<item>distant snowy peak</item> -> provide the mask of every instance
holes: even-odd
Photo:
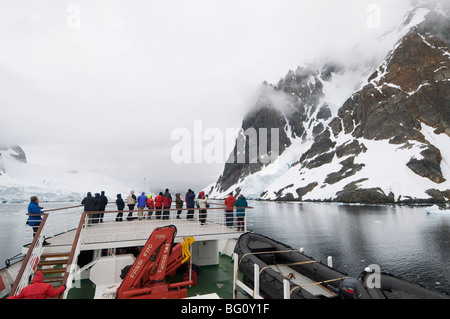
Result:
[[[53,166],[42,165],[33,163],[28,163],[24,150],[19,146],[5,147],[0,147],[0,203],[5,202],[25,202],[29,201],[30,197],[36,195],[43,201],[75,201],[80,202],[89,190],[91,193],[105,191],[111,199],[115,198],[117,193],[128,194],[130,188],[108,176],[102,176],[96,173],[84,171],[69,170]]]
[[[12,158],[18,161],[25,163],[27,162],[26,154],[25,153],[21,147],[17,145],[9,147],[0,146],[0,155],[4,158]]]
[[[28,163],[27,162],[26,154],[20,146],[14,145],[16,146],[0,146],[0,175],[6,172],[5,163],[5,159],[13,159],[17,161],[24,163]]]

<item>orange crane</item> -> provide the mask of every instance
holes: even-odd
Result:
[[[175,299],[187,297],[187,291],[185,287],[193,284],[193,280],[174,283],[168,283],[166,280],[166,275],[174,274],[177,269],[191,257],[189,247],[194,241],[193,237],[184,238],[184,241],[174,245],[174,240],[177,230],[174,225],[158,228],[153,231],[139,255],[123,280],[117,291],[117,299]]]

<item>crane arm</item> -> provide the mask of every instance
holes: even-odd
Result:
[[[169,292],[170,289],[176,289],[193,283],[189,282],[170,284],[165,283],[165,279],[166,275],[174,272],[191,257],[189,247],[194,240],[192,237],[185,238],[184,241],[173,246],[175,236],[177,231],[175,226],[171,225],[164,227],[155,229],[152,233],[132,266],[117,291],[117,298],[133,298],[139,296],[139,298],[153,298],[155,295],[159,297],[164,296],[164,290],[169,297],[178,295]],[[158,294],[154,293],[156,287],[158,287]]]

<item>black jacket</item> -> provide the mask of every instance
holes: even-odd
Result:
[[[125,206],[124,200],[122,199],[121,194],[118,194],[117,197],[116,203],[118,210],[123,210]]]
[[[82,200],[81,204],[84,205],[84,211],[88,212],[92,211],[96,211],[95,202],[95,201],[90,192],[88,194],[87,192],[87,197],[86,197]]]
[[[96,193],[94,197],[94,199],[95,211],[99,211],[100,209],[100,205],[101,201],[100,194],[98,193]]]
[[[102,190],[100,197],[99,209],[100,211],[104,211],[105,210],[107,203],[108,205],[108,200],[103,191]]]

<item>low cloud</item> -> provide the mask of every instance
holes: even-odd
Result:
[[[224,165],[174,164],[170,158],[171,149],[175,142],[170,139],[172,131],[179,127],[192,127],[195,120],[202,120],[205,127],[228,128],[239,128],[257,89],[264,79],[274,84],[290,70],[323,57],[333,57],[347,61],[354,59],[348,52],[358,52],[356,56],[364,57],[374,39],[399,23],[409,7],[409,1],[366,1],[354,0],[309,2],[293,0],[208,1],[204,0],[172,1],[58,1],[28,1],[2,3],[0,13],[0,36],[2,48],[0,55],[0,98],[2,122],[0,129],[0,142],[23,145],[31,162],[56,163],[69,169],[88,169],[126,179],[131,184],[140,184],[144,177],[151,188],[199,188],[216,181]],[[374,4],[380,10],[379,25],[372,26],[367,22],[374,12],[367,9]]]

